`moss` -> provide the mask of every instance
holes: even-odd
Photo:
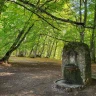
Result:
[[[85,47],[83,48],[87,51],[89,51],[89,48],[87,44],[79,42],[69,42],[68,44],[64,46],[65,51],[66,50],[71,49],[75,49],[76,47],[80,48],[78,47]]]

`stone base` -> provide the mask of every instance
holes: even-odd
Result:
[[[75,84],[71,84],[65,83],[65,80],[64,79],[60,79],[60,80],[55,81],[55,84],[56,88],[61,89],[62,89],[69,92],[70,90],[70,92],[75,90],[73,89],[77,90],[80,90],[84,88],[84,85]]]

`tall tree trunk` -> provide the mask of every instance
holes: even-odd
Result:
[[[85,28],[87,20],[87,0],[85,0],[84,3],[84,21],[83,19],[84,25],[82,25],[84,26],[80,25],[81,30],[80,31],[80,42],[84,42],[84,38]],[[82,14],[81,11],[82,13],[81,7],[82,3],[81,5],[81,0],[80,1],[80,12],[79,10],[80,17],[80,23],[82,23]]]
[[[83,44],[84,40],[84,34],[85,28],[82,26],[80,26],[81,31],[80,34],[80,42],[82,42]]]
[[[81,9],[82,5],[82,0],[80,0],[80,7],[79,12],[80,18],[80,22],[82,22],[82,7]]]
[[[49,58],[50,49],[51,47],[51,42],[49,38],[47,46],[47,51],[46,49],[47,52],[46,57]]]
[[[5,62],[8,61],[9,58],[11,54],[15,49],[13,48],[14,49],[9,49],[5,55],[0,61],[3,62],[1,61]]]
[[[29,53],[29,57],[33,56],[32,55],[32,51],[33,53],[34,46],[32,44],[32,48],[30,52]]]
[[[49,58],[51,56],[52,52],[55,42],[55,40],[54,40],[51,46],[49,54]]]
[[[95,37],[96,25],[96,0],[95,0],[95,4],[94,13],[94,28],[92,32],[91,41],[90,47],[91,57],[92,61],[95,62]]]
[[[51,45],[48,50],[47,52],[47,56],[45,56],[49,58],[51,55],[52,51],[55,41],[55,40],[49,45]]]
[[[41,55],[41,58],[44,51],[45,46],[47,38],[47,35],[46,35],[43,45],[40,55]]]
[[[24,39],[25,39],[26,36],[33,26],[33,24],[27,30],[26,29],[24,25],[24,27],[22,31],[21,30],[14,42],[12,45],[6,53],[3,58],[2,57],[0,61],[3,61],[4,62],[8,61],[8,60],[12,52],[18,48]],[[25,28],[25,30],[24,29]],[[26,30],[26,31],[25,30]]]
[[[30,52],[29,57],[36,58],[34,57],[38,57],[36,56],[40,54],[37,53],[38,49],[40,40],[40,35],[37,42],[34,47],[33,45],[32,48]]]
[[[57,48],[58,41],[56,41],[55,46],[54,52],[53,55],[53,59],[55,57]]]
[[[80,28],[79,32],[80,30],[80,42],[84,42],[84,32],[83,31],[85,30],[82,30],[83,26],[79,25],[79,30]],[[80,0],[80,4],[79,13],[80,19],[79,17],[80,24],[82,21],[82,7],[81,9],[82,5],[82,1]]]
[[[40,40],[40,36],[39,35],[38,41],[36,45],[35,53],[36,57],[35,55],[36,58],[38,54],[39,55],[38,53]]]
[[[91,58],[92,62],[95,62],[95,33],[96,29],[93,29],[91,40],[90,44],[91,42],[90,47]]]

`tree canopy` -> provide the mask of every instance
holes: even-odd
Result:
[[[96,0],[1,0],[0,3],[0,42],[1,46],[0,47],[1,52],[0,50],[1,61],[5,61],[8,60],[11,54],[18,56],[22,55],[23,56],[37,57],[37,56],[41,57],[60,58],[62,53],[62,49],[64,45],[68,42],[73,41],[83,42],[89,45],[92,60],[95,61],[95,54],[96,47],[95,49],[96,41],[96,13]]]

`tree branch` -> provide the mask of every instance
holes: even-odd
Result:
[[[21,4],[17,2],[11,1],[23,7],[27,10],[33,13],[46,22],[51,26],[56,29],[60,31],[60,29],[56,27],[46,20],[45,18],[41,16],[36,12],[32,10]]]
[[[66,40],[65,40],[61,38],[59,38],[46,34],[40,34],[41,36],[45,35],[43,36],[47,36],[58,40],[66,42],[71,42]]]
[[[84,11],[85,9],[84,14],[84,25],[86,25],[87,19],[87,0],[85,0],[84,7]]]
[[[53,0],[47,0],[47,1],[43,3],[40,7],[41,8],[46,4],[52,1]]]
[[[44,13],[54,19],[57,20],[64,22],[65,22],[78,25],[82,25],[83,27],[84,23],[82,23],[74,21],[67,19],[57,17],[49,13],[45,10],[27,1],[21,0],[19,0],[21,3],[29,5],[31,7],[35,8],[35,9],[40,11],[40,12]]]
[[[28,29],[25,33],[23,37],[22,38],[15,47],[15,49],[17,49],[25,38],[26,36],[34,25],[34,22]]]
[[[37,15],[37,16],[46,22],[54,28],[58,30],[61,30],[57,28],[41,16],[39,14],[32,10],[28,8],[25,5],[29,5],[31,7],[35,8],[36,10],[39,10],[41,12],[45,13],[47,15],[50,17],[56,20],[61,21],[61,22],[66,22],[71,24],[81,25],[84,26],[85,28],[94,29],[94,27],[93,26],[86,26],[84,22],[82,23],[82,22],[73,21],[68,19],[61,18],[57,17],[47,12],[48,12],[40,7],[39,7],[29,2],[29,1],[19,0],[21,3],[23,3],[23,4],[20,4],[20,3],[14,1],[11,1],[11,2],[13,2],[23,7],[27,10],[31,12],[32,12]],[[7,0],[7,1],[10,1],[10,0]],[[86,13],[85,16],[86,16]],[[84,2],[85,3],[85,2]],[[24,5],[23,4],[24,4]],[[86,20],[85,20],[86,21]]]

